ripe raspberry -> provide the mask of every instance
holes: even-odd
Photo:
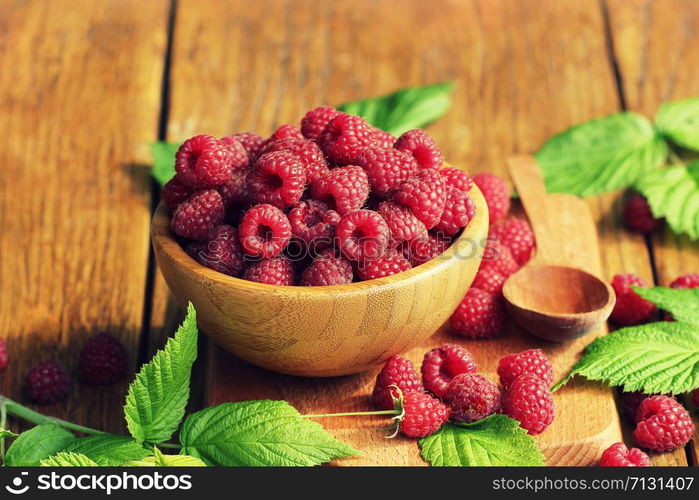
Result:
[[[339,164],[354,164],[356,159],[364,149],[377,147],[378,143],[374,132],[371,127],[363,118],[343,113],[339,113],[328,122],[318,141],[325,154],[332,160]]]
[[[391,248],[397,248],[401,247],[406,248],[414,241],[423,240],[427,237],[427,230],[424,225],[413,213],[409,208],[397,204],[390,201],[385,201],[380,204],[378,208],[378,212],[384,219],[389,228],[391,235],[390,244]]]
[[[670,285],[671,288],[676,289],[691,289],[699,287],[699,274],[687,274],[679,277],[674,280]]]
[[[234,136],[229,136],[219,139],[228,149],[231,154],[231,165],[233,170],[247,169],[250,165],[250,158],[248,152],[241,142]]]
[[[268,259],[277,255],[285,249],[291,237],[291,227],[288,219],[282,211],[272,205],[262,204],[253,207],[244,215],[239,228],[239,238],[245,252],[251,255]]]
[[[196,253],[195,258],[200,264],[222,273],[232,276],[238,276],[244,268],[246,264],[244,251],[239,241],[237,230],[229,225],[221,225],[211,230],[208,236],[209,242]]]
[[[320,106],[307,112],[301,121],[301,132],[306,139],[317,141],[330,120],[331,120],[340,113],[335,108],[328,106]]]
[[[443,177],[436,170],[430,169],[422,169],[415,176],[403,182],[395,194],[393,198],[395,202],[410,208],[417,218],[424,224],[427,229],[433,228],[440,220],[446,204],[446,183]]]
[[[474,339],[493,338],[501,335],[504,329],[505,314],[503,300],[500,295],[493,295],[472,286],[464,298],[450,318],[451,325],[455,332],[464,337]]]
[[[392,249],[388,249],[385,254],[380,257],[359,262],[357,265],[357,273],[360,279],[364,281],[389,276],[412,268],[410,262],[400,253]]]
[[[616,442],[604,451],[601,457],[599,465],[603,467],[622,467],[645,466],[651,466],[650,458],[643,452],[637,448],[628,449],[623,442]]]
[[[353,282],[353,272],[351,264],[342,257],[337,257],[330,253],[321,255],[314,260],[308,268],[302,273],[300,284],[303,286],[322,286],[348,284]]]
[[[407,153],[401,151],[390,149],[364,149],[355,159],[355,163],[363,168],[367,175],[372,191],[379,195],[387,195],[391,192],[399,188],[404,181],[415,175],[418,171],[418,165],[414,158]]]
[[[187,254],[193,259],[198,261],[202,253],[206,251],[207,247],[207,243],[203,242],[196,241],[192,241],[187,243],[184,249]]]
[[[641,402],[638,411],[637,418],[638,424],[633,433],[633,440],[642,447],[657,452],[671,451],[685,445],[691,438],[696,430],[691,417],[685,408],[673,398],[661,395],[648,398]]]
[[[455,377],[450,383],[444,397],[445,402],[449,405],[451,412],[451,419],[458,423],[468,423],[478,421],[498,411],[501,405],[501,396],[500,392],[495,384],[481,375],[473,373],[463,373]]]
[[[641,233],[650,233],[658,229],[661,224],[661,220],[654,218],[650,207],[646,198],[639,194],[634,194],[626,201],[623,212],[623,216],[626,227],[633,231]]]
[[[79,356],[79,368],[80,378],[86,383],[94,385],[107,385],[112,384],[126,376],[128,369],[128,358],[127,351],[119,340],[107,333],[101,333],[88,338]]]
[[[535,248],[535,240],[533,232],[527,221],[520,219],[510,218],[491,226],[489,237],[497,240],[509,249],[516,262],[521,266],[527,263],[530,259]]]
[[[286,151],[298,156],[303,167],[306,177],[305,183],[310,184],[315,182],[322,176],[329,171],[328,166],[322,151],[318,145],[313,141],[301,139],[291,139],[290,138],[277,140],[268,144],[262,149],[262,154],[277,151]]]
[[[473,181],[480,189],[486,201],[489,212],[491,224],[504,217],[508,212],[510,208],[510,197],[505,184],[501,178],[493,174],[487,173],[480,173],[473,176]]]
[[[0,339],[0,371],[3,371],[7,366],[9,357],[8,355],[6,342],[4,340]]]
[[[252,196],[248,188],[247,180],[247,176],[251,169],[247,168],[234,171],[231,180],[227,183],[219,187],[218,190],[221,195],[224,205],[228,211],[232,210],[236,205],[245,205],[251,202]]]
[[[473,281],[472,286],[491,294],[501,294],[506,277],[499,273],[496,268],[489,266],[485,266],[481,265]]]
[[[172,217],[171,223],[171,227],[174,233],[182,237],[200,241],[205,240],[210,230],[214,227],[221,224],[224,218],[224,205],[221,196],[218,191],[211,189],[197,192],[187,201],[179,205]]]
[[[336,228],[336,236],[340,249],[345,257],[352,261],[362,261],[376,259],[383,255],[389,245],[390,231],[384,219],[376,212],[369,210],[356,210],[343,215]]]
[[[335,234],[335,228],[340,219],[340,215],[335,211],[329,209],[327,204],[321,201],[313,200],[308,200],[297,203],[291,210],[288,215],[291,227],[293,237],[302,244],[304,248],[315,253],[331,245]]]
[[[278,127],[271,136],[267,139],[266,144],[282,139],[304,139],[300,129],[294,125],[288,124],[283,124]]]
[[[250,166],[259,156],[265,140],[262,136],[251,132],[242,132],[231,135],[231,137],[236,138],[244,147],[248,154]]]
[[[481,262],[481,268],[492,268],[507,279],[520,268],[512,255],[511,251],[498,240],[493,238],[487,238],[482,261]]]
[[[420,438],[428,436],[434,433],[446,423],[449,418],[449,410],[446,405],[424,393],[416,392],[411,392],[403,395],[402,407],[404,412],[399,424],[399,429],[405,436],[409,437]]]
[[[501,385],[506,388],[510,386],[516,378],[522,375],[527,374],[533,375],[539,378],[544,383],[546,387],[550,387],[553,381],[553,368],[551,363],[541,349],[529,349],[521,352],[508,354],[500,359],[498,365],[497,370],[500,380]]]
[[[242,278],[249,281],[274,285],[287,286],[294,286],[294,270],[291,261],[284,256],[280,255],[269,259],[265,259],[256,263],[244,271]]]
[[[452,344],[446,344],[431,350],[425,354],[421,368],[423,384],[428,391],[438,398],[443,398],[451,381],[456,376],[467,373],[475,373],[477,370],[477,365],[471,353],[466,349],[460,346]]]
[[[555,414],[553,398],[546,384],[537,376],[530,374],[524,374],[516,378],[504,395],[502,401],[503,413],[519,421],[521,427],[527,430],[530,435],[536,435],[544,431],[553,420]]]
[[[414,241],[410,246],[408,253],[408,257],[414,267],[433,259],[442,254],[451,244],[450,240],[437,234],[429,233],[427,239],[422,239]]]
[[[70,391],[71,382],[67,372],[58,362],[51,360],[39,362],[28,373],[26,379],[26,388],[29,399],[38,404],[43,405],[53,404],[66,399]]]
[[[360,209],[364,204],[368,197],[370,188],[367,176],[363,169],[357,166],[345,166],[345,167],[333,169],[321,177],[312,187],[312,195],[314,199],[325,201],[331,209],[335,209],[341,216],[351,211]]]
[[[177,151],[175,159],[175,166],[180,182],[195,189],[202,189],[213,188],[229,181],[233,170],[232,165],[232,156],[228,147],[216,138],[210,135],[197,135],[185,141]]]
[[[189,187],[182,184],[176,176],[165,184],[162,189],[161,196],[166,206],[171,213],[175,211],[180,204],[188,200],[193,193],[193,190]]]
[[[616,274],[611,283],[616,295],[616,303],[610,317],[615,322],[620,325],[626,326],[637,325],[649,321],[656,311],[656,308],[654,304],[640,297],[631,287],[633,285],[644,287],[648,287],[645,281],[638,277],[632,274]]]
[[[254,202],[273,205],[282,209],[297,203],[301,198],[304,192],[306,176],[302,163],[298,156],[287,151],[276,151],[262,154],[258,159],[247,177],[247,184]]]
[[[380,410],[390,410],[394,408],[393,398],[397,396],[395,389],[390,386],[395,386],[405,395],[414,392],[422,393],[424,390],[421,380],[416,373],[412,362],[404,357],[393,355],[386,363],[377,376],[372,396],[375,407]]]
[[[621,397],[622,404],[625,418],[629,423],[636,424],[637,422],[638,409],[641,403],[646,399],[653,396],[659,395],[661,394],[647,394],[640,391],[635,391],[631,392],[622,392]],[[666,396],[673,397],[667,393]]]
[[[439,170],[440,174],[444,179],[446,184],[451,186],[459,190],[467,192],[471,189],[473,182],[472,177],[462,170],[457,168],[450,167]]]
[[[421,129],[414,129],[404,133],[395,141],[394,149],[408,153],[415,158],[420,169],[439,169],[443,161],[441,153],[433,139]]]
[[[451,236],[456,235],[462,228],[467,226],[470,221],[475,215],[475,204],[468,194],[450,186],[446,186],[446,202],[440,220],[434,228]]]
[[[393,149],[396,139],[392,134],[376,127],[371,126],[373,133],[377,142],[377,147],[383,149]]]

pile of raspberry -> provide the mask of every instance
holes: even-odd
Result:
[[[419,265],[441,254],[475,215],[475,205],[468,192],[473,180],[459,169],[442,168],[442,156],[433,139],[421,130],[410,130],[397,138],[370,125],[363,119],[323,105],[306,113],[299,126],[281,125],[268,139],[246,131],[219,139],[209,135],[199,135],[186,140],[176,153],[176,176],[163,187],[162,198],[172,214],[171,229],[181,239],[187,252],[202,265],[231,276],[268,284],[314,286],[345,284],[392,275]]]

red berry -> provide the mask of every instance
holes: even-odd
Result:
[[[481,375],[473,373],[464,373],[457,376],[450,382],[444,398],[451,411],[451,419],[458,423],[468,423],[478,421],[498,411],[501,405],[501,396],[500,392],[495,384]]]
[[[231,180],[227,183],[219,187],[218,190],[221,195],[226,210],[231,210],[237,205],[245,205],[251,202],[252,197],[247,185],[247,176],[250,171],[249,167],[248,169],[241,169],[233,172]]]
[[[440,175],[438,171],[431,169],[422,169],[415,176],[403,182],[393,197],[393,201],[410,208],[417,218],[424,224],[427,229],[433,228],[440,220],[446,204],[446,184],[444,178]]]
[[[125,377],[128,370],[128,358],[127,351],[119,340],[107,333],[101,333],[88,338],[79,357],[79,368],[80,378],[86,383],[94,385],[107,385],[112,384]]]
[[[340,113],[334,107],[326,106],[320,106],[307,112],[303,119],[301,121],[301,132],[306,139],[317,141],[330,120],[331,120]]]
[[[508,387],[521,375],[528,374],[536,376],[549,388],[553,381],[553,368],[551,363],[541,349],[529,349],[521,352],[508,354],[500,359],[498,364],[497,371],[502,387]]]
[[[394,149],[408,153],[415,158],[420,169],[440,169],[443,160],[441,153],[433,139],[426,133],[418,128],[404,133],[395,141]]]
[[[200,241],[205,240],[210,230],[223,222],[225,209],[221,196],[218,191],[211,189],[197,192],[187,201],[180,204],[174,213],[171,222],[171,227],[174,233],[182,237]]]
[[[254,163],[259,156],[262,148],[264,146],[265,140],[262,136],[251,132],[242,132],[231,135],[231,137],[236,138],[242,145],[248,153],[249,160],[249,164]]]
[[[699,274],[687,274],[681,276],[677,278],[671,283],[670,287],[674,289],[691,289],[699,287]]]
[[[623,442],[617,442],[612,445],[603,452],[599,465],[603,467],[622,467],[645,466],[651,466],[650,457],[640,450],[636,448],[628,449]]]
[[[625,203],[623,214],[624,222],[627,228],[640,233],[650,233],[658,229],[661,224],[661,220],[654,218],[650,207],[646,198],[639,194],[633,194]]]
[[[664,452],[673,450],[683,446],[690,440],[696,430],[691,417],[685,408],[673,398],[661,395],[647,398],[639,406],[637,416],[637,426],[633,433],[633,440],[642,447],[657,452]]]
[[[297,203],[301,198],[305,188],[306,174],[300,159],[298,156],[287,151],[275,151],[262,154],[255,163],[254,167],[247,176],[247,184],[253,201],[257,203],[270,204],[282,209]]]
[[[175,211],[180,204],[188,200],[193,193],[193,189],[181,183],[179,179],[176,176],[166,183],[162,189],[161,196],[166,206],[171,213]]]
[[[197,135],[185,141],[177,151],[175,159],[175,168],[180,181],[184,184],[196,189],[214,188],[229,181],[233,170],[231,152],[227,146],[211,135]]]
[[[493,338],[499,336],[504,332],[505,314],[502,296],[490,294],[475,287],[471,287],[464,298],[450,318],[451,327],[456,333],[466,338],[477,339]]]
[[[397,397],[396,390],[390,386],[395,386],[405,395],[412,392],[425,392],[421,381],[416,373],[412,362],[404,357],[393,355],[386,363],[377,376],[372,396],[375,407],[380,410],[390,410],[394,408],[394,397]]]
[[[357,263],[357,274],[362,281],[381,278],[402,272],[412,268],[410,262],[400,253],[390,248],[385,254],[378,258],[361,261]]]
[[[293,125],[289,124],[283,124],[278,127],[274,132],[266,141],[266,145],[272,142],[282,139],[305,139],[299,128]]]
[[[380,204],[378,208],[378,213],[382,216],[389,228],[391,235],[390,244],[391,248],[408,247],[413,241],[427,239],[427,230],[424,225],[413,213],[409,208],[402,206],[390,201],[385,201]]]
[[[611,283],[616,295],[616,303],[610,317],[615,322],[620,325],[627,326],[642,324],[650,320],[657,310],[653,303],[642,298],[630,287],[633,285],[644,287],[648,287],[645,281],[638,277],[632,274],[616,274]]]
[[[638,409],[642,401],[650,397],[661,394],[647,394],[640,391],[634,391],[632,392],[622,392],[621,395],[622,404],[625,418],[629,423],[636,424],[637,422]],[[667,396],[672,397],[671,395],[667,394]]]
[[[279,254],[287,245],[291,237],[291,227],[288,219],[282,211],[270,204],[262,204],[252,207],[243,217],[239,229],[239,237],[245,252],[251,255],[268,259]]]
[[[211,230],[208,236],[209,242],[196,253],[194,258],[201,264],[219,272],[232,276],[238,276],[244,268],[246,264],[244,251],[240,243],[237,230],[229,225],[221,225]]]
[[[318,141],[326,156],[338,164],[354,164],[356,159],[365,149],[378,147],[378,143],[374,132],[371,127],[363,118],[345,113],[340,113],[328,122]]]
[[[287,286],[294,286],[294,270],[291,261],[284,256],[280,255],[272,258],[261,260],[245,270],[243,274],[242,278],[249,281],[274,285]]]
[[[487,173],[480,173],[473,176],[473,181],[481,191],[487,203],[491,224],[504,217],[508,212],[510,208],[510,196],[503,180],[499,177],[493,174]]]
[[[330,208],[343,215],[351,211],[360,209],[367,200],[369,193],[369,184],[365,171],[360,167],[351,165],[340,168],[336,168],[331,170],[320,178],[312,187],[312,195],[314,199],[325,201]]]
[[[231,166],[233,170],[247,169],[250,165],[250,158],[248,152],[241,142],[234,136],[229,136],[219,139],[228,149],[231,154]]]
[[[468,192],[471,188],[473,184],[473,178],[461,169],[450,167],[439,170],[440,175],[444,178],[446,185],[449,185],[461,191]]]
[[[328,166],[322,151],[318,145],[313,141],[301,139],[291,139],[290,138],[277,140],[268,144],[264,148],[261,154],[278,151],[287,151],[299,157],[305,173],[306,177],[305,183],[310,184],[315,182],[326,173],[329,171]]]
[[[372,126],[372,130],[374,133],[375,138],[377,142],[377,147],[383,149],[393,149],[396,139],[394,135],[388,132]]]
[[[428,237],[414,241],[411,243],[408,254],[413,266],[417,266],[435,258],[442,254],[451,244],[450,240],[439,235],[438,234],[428,233]]]
[[[520,422],[520,426],[528,431],[530,435],[541,434],[553,421],[555,412],[553,399],[548,387],[539,377],[531,374],[525,374],[516,378],[504,395],[502,401],[503,413]]]
[[[468,194],[450,186],[446,186],[446,200],[445,207],[439,221],[435,227],[437,230],[441,231],[450,236],[456,235],[461,229],[467,226],[470,221],[475,215],[476,208],[475,204]]]
[[[477,370],[477,365],[471,353],[466,349],[460,346],[452,344],[446,344],[431,350],[425,354],[421,368],[423,384],[428,391],[438,398],[443,398],[451,381],[458,375],[469,373],[475,373]]]
[[[288,215],[291,226],[292,235],[296,240],[302,244],[304,248],[314,253],[328,247],[332,244],[335,233],[335,228],[340,219],[340,215],[333,210],[329,209],[327,204],[321,201],[313,200],[308,200],[297,203],[291,210]]]
[[[535,240],[533,232],[527,221],[520,219],[510,218],[491,226],[489,237],[498,241],[509,249],[515,261],[521,266],[527,263],[530,259],[535,248]]]
[[[303,286],[322,286],[348,284],[353,282],[353,271],[350,262],[341,257],[336,257],[330,253],[321,255],[315,258],[308,268],[306,268],[301,277],[300,284]]]
[[[498,272],[497,268],[490,266],[485,266],[481,265],[473,281],[472,286],[491,294],[501,294],[506,277]]]
[[[504,246],[500,241],[493,238],[488,238],[485,247],[481,264],[481,268],[492,268],[507,279],[520,268],[508,247]]]
[[[26,379],[26,388],[27,394],[30,400],[38,404],[44,405],[53,404],[66,399],[70,391],[71,382],[67,372],[58,362],[51,360],[39,362],[28,373]]]
[[[9,358],[7,347],[5,340],[0,339],[0,371],[3,371],[7,366]]]
[[[449,417],[449,411],[446,405],[425,393],[411,392],[403,395],[403,408],[404,414],[399,424],[399,428],[402,434],[408,437],[420,438],[428,436],[434,433],[442,427],[447,421]]]
[[[355,159],[355,164],[361,166],[367,175],[372,192],[381,195],[387,195],[393,191],[397,190],[403,182],[412,177],[418,172],[418,165],[414,158],[407,153],[392,149],[382,149],[374,148],[372,149],[364,149]]]
[[[340,249],[345,257],[352,261],[362,261],[376,259],[382,256],[388,247],[390,236],[390,230],[381,215],[371,210],[356,210],[343,215],[336,228],[336,236]]]

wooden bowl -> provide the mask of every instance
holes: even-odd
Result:
[[[170,232],[170,218],[162,202],[152,220],[152,241],[159,268],[176,299],[183,305],[190,301],[196,307],[199,327],[220,346],[247,361],[274,371],[295,375],[321,377],[358,373],[378,365],[393,355],[406,350],[431,336],[449,317],[464,296],[478,269],[488,231],[487,205],[475,184],[470,192],[477,207],[476,216],[450,248],[437,258],[410,270],[388,277],[346,285],[318,287],[287,287],[262,284],[228,276],[200,265],[185,252]]]

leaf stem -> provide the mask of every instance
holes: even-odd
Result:
[[[179,449],[183,448],[182,447],[182,445],[173,443],[158,443],[156,446],[160,448]]]
[[[303,415],[303,417],[308,418],[325,418],[332,417],[355,416],[362,416],[385,415],[399,415],[401,411],[395,410],[383,410],[379,411],[355,412],[336,413],[328,414],[311,414]]]
[[[5,397],[0,395],[3,403],[2,405],[5,409],[7,413],[14,416],[28,421],[37,425],[50,423],[54,423],[65,429],[90,435],[107,434],[103,431],[83,426],[57,418],[46,416]]]

